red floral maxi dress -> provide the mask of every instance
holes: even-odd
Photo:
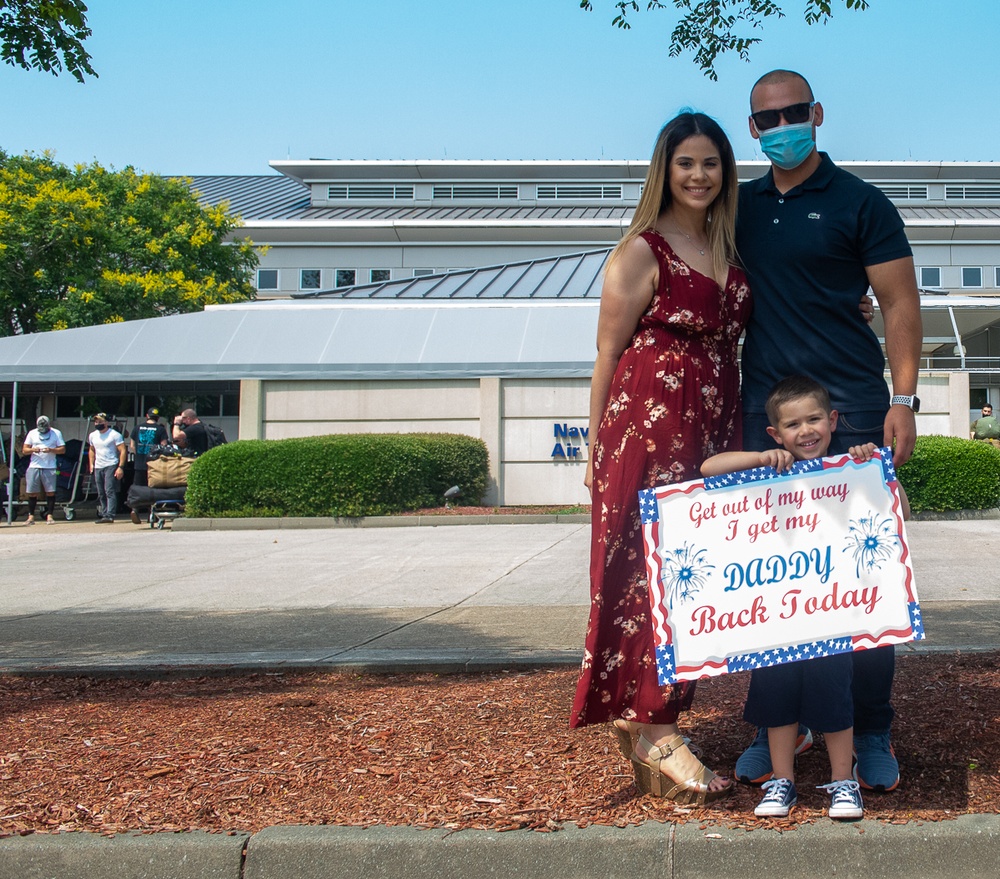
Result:
[[[692,704],[694,682],[662,688],[658,681],[638,503],[639,489],[698,478],[702,462],[713,454],[740,447],[741,429],[737,343],[751,308],[750,292],[742,270],[730,267],[725,291],[713,280],[688,267],[654,229],[641,234],[657,258],[660,284],[628,347],[622,354],[611,386],[608,403],[591,450],[593,457],[591,576],[591,606],[583,663],[571,715],[572,728],[622,718],[643,723],[671,723]]]

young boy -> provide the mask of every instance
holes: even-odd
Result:
[[[864,815],[859,783],[852,778],[853,731],[852,660],[850,652],[753,670],[743,718],[758,727],[766,727],[774,776],[762,786],[766,793],[754,814],[759,817],[786,817],[798,800],[794,780],[794,758],[800,723],[824,733],[831,766],[831,783],[820,786],[832,795],[829,816],[835,819],[858,819]],[[782,447],[762,452],[727,452],[708,458],[701,467],[703,475],[710,476],[767,466],[781,472],[797,461],[820,458],[826,455],[839,418],[824,387],[810,378],[796,376],[782,380],[771,391],[766,404],[770,436]],[[869,460],[876,447],[873,443],[851,447],[848,452],[855,459]],[[905,495],[899,490],[905,519],[909,513]]]

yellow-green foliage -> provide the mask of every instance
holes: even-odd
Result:
[[[199,517],[324,516],[347,517],[379,515],[444,505],[443,493],[453,485],[460,485],[464,503],[479,503],[488,485],[488,457],[485,445],[480,439],[454,434],[358,434],[274,440],[243,440],[216,447],[195,461],[189,474],[185,515]]]
[[[252,277],[259,258],[249,239],[227,244],[228,236],[241,222],[224,207],[202,207],[186,181],[140,173],[130,167],[120,171],[108,170],[96,163],[68,168],[46,155],[7,156],[0,150],[0,336],[123,321],[200,310],[207,305],[254,299]]]
[[[988,442],[952,437],[930,435],[918,437],[914,453],[910,460],[898,469],[898,475],[914,512],[996,508],[1000,502],[1000,450]]]

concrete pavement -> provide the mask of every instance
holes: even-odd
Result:
[[[313,520],[308,527],[250,531],[238,523],[211,523],[211,530],[152,530],[122,521],[110,527],[84,522],[0,528],[0,672],[160,675],[168,671],[313,667],[376,670],[470,670],[578,662],[586,619],[589,526],[582,519],[540,524],[472,524],[452,528],[440,521],[386,528],[328,528]],[[993,876],[1000,851],[1000,817],[979,815],[935,825],[818,824],[783,833],[651,824],[636,828],[568,828],[558,834],[425,831],[404,828],[274,827],[253,835],[181,834],[123,835],[109,839],[72,834],[0,839],[0,879],[129,876],[172,879],[361,876],[416,879],[473,875],[486,869],[495,877],[544,875],[548,879],[650,874],[672,877],[772,876],[780,863],[782,876]],[[1000,519],[910,522],[908,535],[928,640],[899,650],[994,650],[1000,648],[1000,574],[994,564]]]
[[[587,565],[589,525],[577,520],[550,524],[325,528],[254,530],[152,530],[122,522],[109,526],[82,522],[0,528],[0,672],[151,673],[182,668],[324,667],[394,671],[431,668],[446,671],[578,663],[588,607]],[[1000,537],[1000,519],[910,522],[907,530],[928,639],[900,650],[989,650],[1000,646],[1000,570],[990,562]]]

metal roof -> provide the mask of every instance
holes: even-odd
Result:
[[[363,205],[311,206],[309,187],[291,178],[277,175],[203,175],[190,177],[192,188],[200,194],[203,204],[217,204],[227,200],[231,210],[253,226],[271,220],[289,220],[350,223],[369,223],[407,221],[480,223],[513,221],[562,220],[629,221],[634,205],[587,203],[572,205],[458,205],[452,204],[418,205]],[[897,204],[898,209],[905,222],[918,221],[942,222],[969,221],[991,225],[1000,220],[1000,207],[960,205],[939,206]]]
[[[427,300],[562,299],[598,299],[601,291],[601,273],[611,248],[472,269],[460,270],[386,282],[291,294],[296,299],[405,300]]]
[[[203,204],[214,205],[229,201],[230,210],[246,220],[267,219],[287,219],[301,216],[310,206],[310,188],[287,177],[275,175],[245,175],[241,176],[229,175],[190,176],[191,188],[198,193]]]
[[[119,381],[180,381],[242,379],[362,379],[477,378],[483,376],[588,377],[593,365],[598,302],[452,302],[435,304],[407,302],[291,302],[285,301],[208,307],[205,312],[20,336],[0,338],[0,378],[7,381],[101,381],[112,375]]]
[[[594,357],[599,298],[591,294],[600,272],[601,251],[556,261],[549,260],[420,279],[441,293],[477,283],[494,295],[469,298],[458,296],[367,296],[360,300],[349,297],[303,301],[268,301],[211,307],[199,313],[27,335],[0,338],[0,380],[42,382],[102,382],[111,377],[120,382],[208,381],[231,380],[388,379],[510,377],[590,377]],[[921,295],[926,351],[930,351],[995,323],[1000,313],[1000,297]],[[578,296],[545,295],[556,290],[576,289]],[[873,328],[881,334],[881,317],[877,313]],[[385,287],[403,287],[410,282],[393,282]]]

